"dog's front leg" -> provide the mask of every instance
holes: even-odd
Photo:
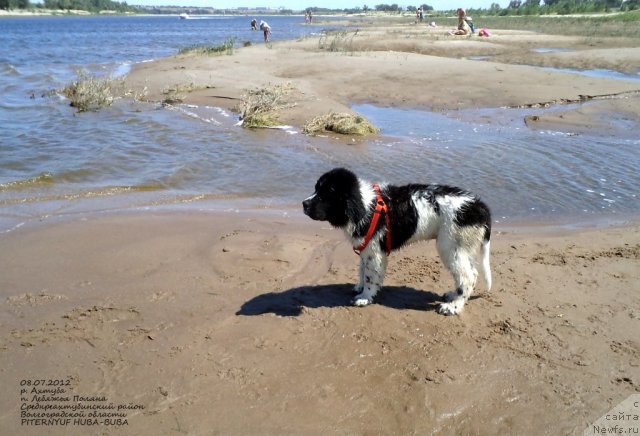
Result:
[[[378,292],[381,289],[385,274],[387,263],[387,255],[380,249],[379,244],[370,244],[365,251],[360,254],[361,261],[360,268],[360,276],[362,288],[360,293],[354,297],[353,304],[356,306],[365,306],[371,303]]]
[[[359,258],[360,259],[359,268],[359,282],[354,286],[353,293],[354,296],[359,294],[363,292],[365,280],[365,257],[361,254]]]

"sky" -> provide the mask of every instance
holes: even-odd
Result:
[[[294,10],[302,10],[308,7],[321,7],[335,9],[341,9],[367,6],[372,9],[379,4],[397,4],[402,7],[426,4],[431,6],[438,10],[450,10],[458,7],[473,8],[487,8],[493,3],[497,3],[504,7],[508,6],[509,0],[462,0],[458,1],[444,0],[412,0],[375,0],[371,1],[353,0],[126,0],[129,5],[182,6],[211,7],[217,8],[260,7],[277,8],[281,7]]]

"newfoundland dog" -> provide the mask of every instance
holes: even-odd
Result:
[[[382,286],[387,263],[387,256],[394,250],[417,241],[435,239],[439,255],[455,280],[455,290],[444,294],[445,302],[440,305],[439,312],[446,315],[459,314],[472,293],[477,280],[476,257],[481,252],[479,265],[487,289],[491,288],[490,255],[491,218],[489,207],[473,194],[459,188],[442,185],[411,184],[403,186],[370,183],[357,177],[352,171],[342,168],[336,168],[322,175],[316,183],[314,194],[303,201],[304,213],[314,220],[325,221],[344,231],[360,258],[360,273],[359,282],[355,287],[354,306],[365,306],[371,303]]]

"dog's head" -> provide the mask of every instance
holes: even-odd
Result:
[[[362,208],[362,203],[359,184],[359,180],[353,172],[343,168],[336,168],[322,175],[317,181],[314,194],[303,201],[303,209],[305,214],[314,220],[327,221],[335,227],[344,227],[349,221],[353,221],[355,208]]]

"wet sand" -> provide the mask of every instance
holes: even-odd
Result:
[[[298,209],[287,214],[164,212],[150,210],[138,213],[83,216],[17,228],[0,236],[0,383],[6,390],[0,398],[0,428],[10,434],[578,434],[620,402],[640,390],[640,228],[637,223],[611,228],[536,232],[496,228],[492,243],[493,290],[479,289],[460,316],[444,317],[433,310],[453,282],[439,261],[433,243],[420,243],[393,254],[390,260],[386,286],[374,305],[359,309],[349,305],[358,262],[340,232],[305,218]],[[369,41],[379,46],[351,53],[318,51],[316,39],[240,49],[233,56],[172,58],[137,66],[128,79],[130,84],[149,87],[149,97],[162,99],[162,88],[189,83],[214,86],[190,94],[187,101],[230,107],[247,87],[293,81],[295,107],[281,114],[283,122],[298,125],[315,112],[349,110],[350,103],[361,102],[441,110],[459,107],[497,107],[632,91],[638,83],[563,75],[527,66],[396,51],[411,38],[379,28]],[[61,397],[78,395],[81,405],[112,404],[121,408],[127,423],[118,427],[88,423],[51,426],[21,421],[21,410],[34,405],[65,404]],[[520,40],[516,32],[503,40],[497,31],[490,41],[440,38],[426,43],[478,53]],[[37,379],[61,388],[57,399],[33,398]],[[638,114],[637,96],[623,110]],[[556,40],[551,37],[539,43],[548,46]]]
[[[558,234],[494,232],[492,264],[494,289],[477,291],[461,316],[444,317],[434,310],[452,281],[437,257],[434,243],[418,243],[391,256],[386,286],[375,304],[362,309],[348,305],[358,262],[340,232],[293,212],[289,218],[225,213],[151,213],[93,217],[22,229],[2,236],[0,252],[1,323],[5,332],[0,345],[0,381],[5,388],[1,407],[0,426],[10,434],[86,434],[88,426],[50,427],[20,425],[20,380],[69,380],[68,395],[105,396],[105,401],[144,408],[126,411],[128,424],[116,432],[114,427],[94,426],[95,434],[366,434],[581,434],[584,428],[640,388],[638,325],[640,318],[640,234],[638,226]]]

